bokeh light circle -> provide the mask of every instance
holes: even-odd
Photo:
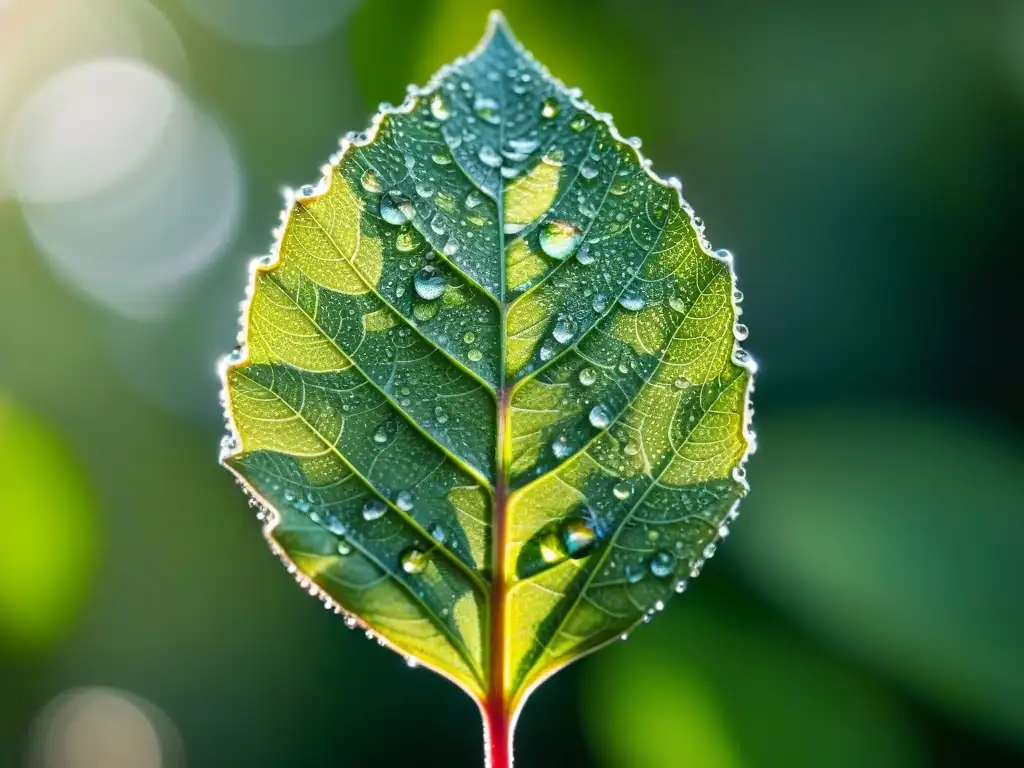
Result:
[[[354,0],[262,0],[184,0],[183,4],[196,20],[222,37],[241,44],[265,47],[286,47],[304,44],[326,35],[347,17],[355,5]]]

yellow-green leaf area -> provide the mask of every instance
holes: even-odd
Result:
[[[395,648],[446,675],[478,698],[516,709],[535,685],[560,667],[628,632],[659,610],[709,559],[747,489],[741,466],[751,448],[749,397],[753,366],[741,348],[731,256],[710,250],[701,225],[673,185],[660,179],[612,124],[535,62],[497,17],[481,46],[376,118],[368,134],[349,136],[317,185],[301,189],[290,202],[274,252],[255,269],[243,324],[244,345],[223,365],[230,430],[223,459],[264,510],[266,536],[305,587]]]

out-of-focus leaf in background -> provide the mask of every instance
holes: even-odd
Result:
[[[762,434],[769,449],[755,471],[760,492],[744,521],[743,536],[737,536],[738,562],[752,586],[831,642],[980,725],[987,724],[1009,736],[1024,733],[1024,617],[1019,600],[1024,578],[1024,517],[1019,485],[1024,473],[1024,453],[1000,431],[913,410],[869,411],[837,408],[813,411],[765,422]]]
[[[660,768],[670,766],[712,768],[816,768],[824,763],[837,768],[914,768],[925,764],[925,750],[910,718],[884,688],[865,673],[831,659],[800,636],[762,613],[751,601],[729,594],[715,594],[713,589],[704,594],[698,590],[680,609],[593,661],[584,689],[587,722],[600,764],[609,768]]]
[[[39,651],[59,640],[74,623],[92,586],[98,546],[96,503],[88,481],[75,455],[45,422],[19,408],[0,391],[0,643]]]

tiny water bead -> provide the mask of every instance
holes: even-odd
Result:
[[[589,421],[592,426],[598,429],[603,429],[607,427],[611,420],[611,415],[608,409],[602,404],[598,404],[593,407],[589,414]]]
[[[366,169],[361,176],[361,185],[365,191],[375,194],[381,193],[383,189],[375,172],[371,169]]]
[[[414,289],[418,296],[423,299],[429,301],[439,298],[443,293],[445,288],[444,277],[440,269],[433,265],[428,264],[417,271],[414,276]]]
[[[377,520],[386,514],[388,507],[384,502],[378,499],[373,499],[366,502],[363,508],[362,513],[364,520],[369,521]]]
[[[414,547],[408,549],[403,552],[400,558],[401,566],[404,572],[408,574],[417,574],[421,573],[425,570],[428,560],[427,555],[422,551]]]
[[[396,193],[388,193],[381,198],[380,205],[380,213],[382,218],[388,223],[394,225],[399,225],[404,224],[411,220],[415,214],[415,209],[410,199]]]
[[[430,111],[433,117],[438,121],[443,122],[449,119],[451,115],[442,95],[439,93],[435,93],[430,100]]]
[[[468,359],[473,362],[480,362],[483,357],[483,352],[479,349],[475,348],[469,350],[467,354]]]
[[[468,344],[472,344],[476,339],[475,333],[471,331],[467,331],[463,336],[464,343]]]
[[[651,559],[649,566],[652,575],[659,578],[666,578],[670,576],[674,573],[677,558],[675,554],[668,550],[659,550]]]
[[[582,230],[576,225],[570,222],[559,220],[554,220],[546,223],[541,230],[539,239],[542,250],[550,257],[562,260],[569,256],[579,245],[583,237]]]
[[[592,368],[586,367],[581,369],[578,376],[579,381],[582,386],[587,387],[591,386],[597,381],[597,372]]]
[[[546,119],[553,119],[559,114],[560,108],[558,101],[554,97],[549,97],[543,102],[541,110],[541,116]]]
[[[400,510],[408,512],[412,510],[414,506],[414,500],[412,494],[407,490],[403,490],[397,494],[396,500],[396,504]]]
[[[439,543],[444,543],[447,538],[447,534],[444,528],[440,524],[436,523],[431,526],[428,532],[433,539]]]

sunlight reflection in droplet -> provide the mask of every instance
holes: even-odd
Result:
[[[271,47],[284,47],[305,44],[330,33],[351,11],[355,4],[354,0],[291,0],[284,2],[277,0],[183,0],[184,7],[202,24],[223,37],[241,44]]]
[[[176,768],[182,764],[182,747],[175,728],[167,716],[153,705],[135,696],[110,689],[90,688],[62,694],[52,701],[38,716],[32,730],[29,765],[33,768],[166,768]]]
[[[196,107],[172,81],[140,60],[119,59],[84,62],[61,72],[41,87],[16,115],[6,152],[15,187],[31,237],[57,275],[108,308],[130,317],[148,319],[162,316],[188,285],[187,280],[212,262],[234,238],[243,205],[240,164],[230,141],[218,124]]]

